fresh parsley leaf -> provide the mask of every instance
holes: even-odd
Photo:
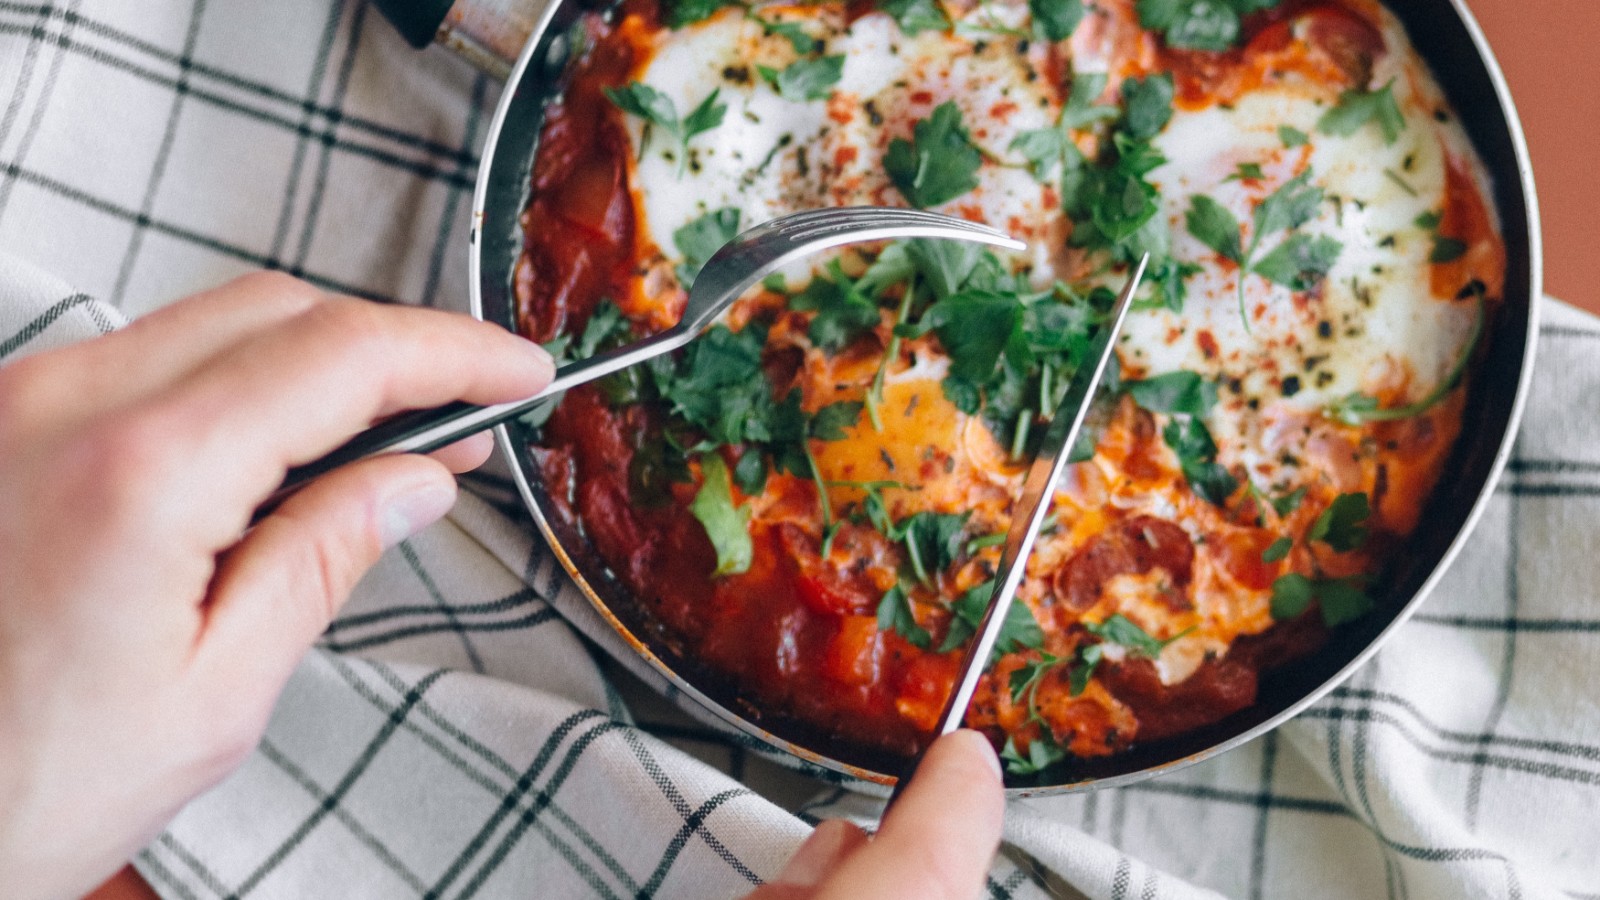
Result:
[[[885,247],[856,281],[856,289],[865,295],[881,296],[888,287],[904,283],[916,273],[917,267],[909,251],[909,241],[897,241]]]
[[[779,415],[760,365],[767,329],[751,323],[737,333],[722,325],[714,325],[687,347],[681,360],[663,380],[661,392],[671,405],[672,411],[705,433],[713,444],[734,444],[773,441]]]
[[[1313,600],[1319,603],[1323,620],[1326,625],[1333,627],[1358,618],[1370,611],[1375,604],[1365,591],[1365,579],[1359,576],[1349,578],[1313,580],[1295,573],[1289,573],[1274,580],[1271,612],[1275,620],[1293,619],[1303,614]]]
[[[1336,239],[1323,235],[1313,236],[1302,232],[1291,235],[1270,252],[1252,264],[1252,271],[1269,280],[1297,291],[1309,290],[1322,280],[1337,260],[1342,250],[1342,244]]]
[[[963,545],[962,536],[968,514],[941,514],[924,511],[913,514],[900,522],[891,536],[903,541],[915,576],[925,584],[931,583],[933,574],[943,571],[955,561]]]
[[[1438,211],[1427,211],[1418,215],[1413,223],[1420,229],[1434,233],[1442,222],[1442,214]]]
[[[1199,416],[1207,415],[1217,401],[1218,389],[1216,382],[1208,381],[1193,371],[1179,370],[1139,381],[1123,382],[1123,389],[1142,407],[1153,412]]]
[[[1342,92],[1336,105],[1321,117],[1317,123],[1317,129],[1323,133],[1339,136],[1349,136],[1368,123],[1373,123],[1381,130],[1386,144],[1394,144],[1407,124],[1393,96],[1393,79],[1377,92],[1355,89]]]
[[[663,0],[662,7],[663,20],[669,28],[678,29],[708,18],[723,7],[737,4],[738,0]]]
[[[1115,119],[1120,115],[1115,105],[1101,105],[1096,102],[1105,90],[1107,76],[1103,73],[1076,73],[1073,77],[1072,88],[1060,119],[1061,126],[1068,129],[1080,129],[1101,121]]]
[[[804,59],[796,61],[780,71],[766,66],[757,66],[759,73],[783,99],[796,103],[824,99],[831,96],[833,86],[840,80],[845,59],[844,55],[830,55],[812,59]]]
[[[1165,640],[1155,638],[1136,623],[1120,613],[1114,613],[1100,623],[1085,623],[1085,628],[1096,636],[1151,659],[1157,658],[1166,646],[1186,635],[1186,631]]]
[[[1337,552],[1346,552],[1357,549],[1365,543],[1369,531],[1364,524],[1370,518],[1371,510],[1367,494],[1363,492],[1339,494],[1317,519],[1307,534],[1308,540],[1325,542]]]
[[[1070,36],[1081,20],[1084,14],[1083,0],[1029,0],[1029,7],[1036,32],[1043,35],[1046,40],[1054,42],[1064,40]]]
[[[684,119],[682,141],[686,150],[688,141],[696,136],[719,126],[725,117],[727,105],[717,101],[721,88],[715,89]]]
[[[1039,659],[1026,661],[1022,666],[1011,672],[1008,685],[1013,702],[1020,702],[1026,695],[1030,721],[1039,721],[1036,703],[1036,691],[1046,674],[1055,667],[1069,661],[1072,657],[1059,657],[1047,652],[1041,652]]]
[[[1066,132],[1058,125],[1043,128],[1021,131],[1007,148],[1020,153],[1027,161],[1030,173],[1039,181],[1046,181],[1060,165],[1072,144]]]
[[[1149,30],[1163,32],[1166,43],[1173,48],[1215,51],[1228,50],[1238,38],[1240,27],[1239,14],[1227,0],[1138,0],[1136,7],[1143,27]]]
[[[948,632],[938,651],[942,653],[956,649],[972,637],[981,623],[993,593],[994,582],[992,578],[964,592],[952,605],[951,610],[953,614]],[[994,646],[995,654],[1010,653],[1022,648],[1038,648],[1043,645],[1044,635],[1029,607],[1019,600],[1012,600]]]
[[[1239,223],[1230,211],[1209,196],[1199,194],[1192,197],[1190,207],[1186,215],[1186,225],[1191,234],[1220,255],[1242,266],[1243,260]]]
[[[1027,755],[1023,756],[1016,746],[1013,737],[1009,736],[999,757],[1006,763],[1007,771],[1017,775],[1027,775],[1036,774],[1066,759],[1066,753],[1047,735],[1042,734],[1030,741]]]
[[[1070,695],[1075,697],[1081,695],[1087,687],[1089,681],[1098,665],[1103,660],[1104,644],[1095,643],[1081,646],[1068,671],[1068,683]]]
[[[1440,235],[1436,235],[1429,258],[1429,263],[1440,264],[1452,262],[1460,258],[1466,253],[1468,246],[1465,242],[1455,238]]]
[[[681,127],[675,105],[669,97],[649,85],[635,81],[618,88],[603,88],[604,93],[617,108],[624,112],[641,118],[648,124],[654,124],[673,132]]]
[[[1270,500],[1273,508],[1280,517],[1288,515],[1298,509],[1308,491],[1308,487],[1302,486],[1290,493]]]
[[[619,88],[603,88],[605,95],[619,109],[644,120],[645,126],[641,138],[641,156],[650,139],[650,127],[658,127],[676,140],[679,154],[678,158],[680,173],[686,164],[689,142],[696,136],[719,126],[723,120],[728,106],[718,101],[720,89],[715,89],[681,121],[670,97],[645,84],[636,81]]]
[[[1324,198],[1322,188],[1309,184],[1311,173],[1308,169],[1281,185],[1265,198],[1256,208],[1253,220],[1256,232],[1253,242],[1258,242],[1260,237],[1287,229],[1299,228],[1310,221],[1315,215]]]
[[[732,475],[735,484],[747,495],[754,496],[760,494],[765,486],[767,478],[767,467],[762,453],[758,447],[751,446],[745,449],[735,465]]]
[[[734,207],[725,207],[706,213],[673,232],[673,241],[684,260],[675,270],[681,285],[687,290],[691,287],[700,270],[712,256],[739,233],[741,211]]]
[[[1261,557],[1264,562],[1275,563],[1285,559],[1293,546],[1293,539],[1287,536],[1281,536],[1275,540],[1262,552]]]
[[[924,31],[942,31],[950,29],[952,23],[938,0],[879,0],[877,7],[896,20],[902,32],[909,36],[914,36]]]
[[[813,343],[830,354],[837,352],[880,323],[878,305],[858,290],[856,284],[844,274],[836,260],[829,266],[830,278],[818,275],[807,285],[806,289],[790,298],[789,305],[794,310],[817,312],[807,330]]]
[[[1293,149],[1309,143],[1310,137],[1304,132],[1291,126],[1283,125],[1276,130],[1285,149]]]
[[[1122,83],[1122,94],[1124,109],[1121,128],[1133,140],[1147,140],[1158,135],[1171,119],[1174,90],[1172,77],[1167,73],[1151,75],[1143,79],[1129,78]]]
[[[993,374],[1002,354],[1014,343],[1022,340],[1023,306],[1015,295],[970,291],[950,295],[929,307],[922,317],[920,329],[934,331],[950,359],[949,376],[977,385],[986,382]]]
[[[877,623],[880,631],[894,631],[915,646],[924,649],[931,645],[931,636],[927,630],[918,625],[911,608],[909,596],[903,587],[897,584],[884,594],[877,608]]]
[[[1226,177],[1224,181],[1262,180],[1265,176],[1260,164],[1252,162],[1239,163],[1234,173]]]
[[[1308,608],[1313,598],[1312,582],[1304,576],[1296,573],[1289,573],[1276,578],[1273,583],[1270,609],[1273,619],[1280,621],[1296,618]]]
[[[570,361],[586,359],[603,349],[619,346],[632,338],[631,324],[617,305],[608,298],[604,298],[596,306],[579,338],[570,348]]]
[[[973,242],[917,238],[905,243],[909,260],[931,289],[935,298],[941,299],[962,290],[975,275],[981,262],[984,262],[986,252],[982,246]]]
[[[1215,505],[1222,505],[1234,492],[1238,485],[1237,479],[1223,466],[1216,462],[1217,448],[1207,428],[1198,417],[1173,418],[1163,430],[1163,438],[1179,458],[1180,466],[1188,482],[1197,495]]]
[[[953,101],[946,101],[934,109],[928,118],[917,122],[913,128],[914,142],[899,138],[892,140],[883,158],[884,167],[892,183],[913,206],[923,208],[937,206],[968,192],[978,185],[976,173],[982,162],[982,157],[962,123],[961,112]]]
[[[713,576],[743,573],[748,570],[753,558],[753,546],[748,530],[751,513],[749,505],[733,506],[728,468],[718,453],[712,452],[701,456],[701,468],[704,481],[688,509],[702,523],[716,553],[717,563]]]
[[[812,415],[808,428],[808,433],[811,438],[826,441],[835,441],[844,438],[847,429],[855,426],[859,420],[863,405],[861,401],[843,401],[825,405]]]
[[[1309,183],[1312,172],[1308,169],[1281,185],[1262,200],[1253,213],[1253,232],[1249,245],[1243,252],[1240,265],[1243,272],[1253,272],[1271,281],[1302,291],[1310,289],[1330,270],[1342,250],[1342,244],[1330,237],[1292,233],[1267,255],[1258,259],[1255,255],[1263,237],[1282,231],[1297,229],[1313,219],[1325,196],[1322,189]],[[1226,210],[1208,208],[1197,222],[1205,232],[1201,239],[1213,238],[1225,246],[1226,224],[1222,217]],[[1245,280],[1242,272],[1238,282],[1239,313],[1246,329],[1250,330],[1250,320],[1245,305]],[[1200,207],[1200,197],[1190,211],[1193,216]]]
[[[1365,591],[1364,579],[1358,576],[1350,578],[1327,580],[1318,583],[1316,587],[1317,598],[1320,605],[1324,623],[1331,628],[1361,617],[1373,608],[1374,603]]]
[[[746,7],[746,16],[762,28],[764,36],[780,36],[789,42],[795,53],[807,56],[816,49],[819,42],[807,34],[798,22],[779,22],[767,19],[761,16],[753,9]]]

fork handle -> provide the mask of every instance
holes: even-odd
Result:
[[[374,425],[324,456],[288,470],[284,482],[261,509],[269,510],[306,482],[341,465],[385,453],[428,453],[525,413],[541,403],[565,391],[682,346],[689,338],[676,326],[629,345],[560,366],[547,386],[532,396],[519,400],[486,406],[457,401],[436,407],[402,413]]]

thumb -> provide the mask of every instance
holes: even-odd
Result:
[[[415,455],[388,455],[342,467],[305,486],[257,524],[224,557],[212,582],[208,615],[196,653],[196,668],[211,670],[205,676],[247,696],[265,691],[269,700],[284,683],[310,644],[323,632],[358,581],[386,550],[449,512],[456,496],[456,483],[446,468],[435,460]]]

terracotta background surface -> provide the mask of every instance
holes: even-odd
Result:
[[[1600,155],[1600,51],[1595,44],[1600,35],[1600,3],[1593,0],[1467,0],[1467,5],[1478,18],[1507,77],[1530,147],[1543,225],[1545,292],[1600,314],[1600,287],[1595,274],[1596,245],[1600,240],[1600,184],[1591,167]]]

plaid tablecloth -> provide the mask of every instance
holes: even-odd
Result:
[[[136,862],[165,897],[731,897],[773,874],[819,816],[870,816],[879,802],[761,760],[746,744],[681,714],[593,646],[609,639],[543,548],[502,478],[481,475],[449,519],[388,554],[292,680],[259,750],[233,777],[189,806]],[[1005,845],[986,890],[993,897],[1600,897],[1600,354],[1600,321],[1546,301],[1539,374],[1514,459],[1470,545],[1420,612],[1353,680],[1283,729],[1222,757],[1130,788],[1010,804]],[[283,268],[325,287],[376,299],[465,307],[466,216],[478,148],[498,86],[442,52],[413,53],[360,1],[63,0],[44,4],[0,2],[0,248],[16,257],[0,263],[0,357],[95,333],[180,296],[258,266]]]

